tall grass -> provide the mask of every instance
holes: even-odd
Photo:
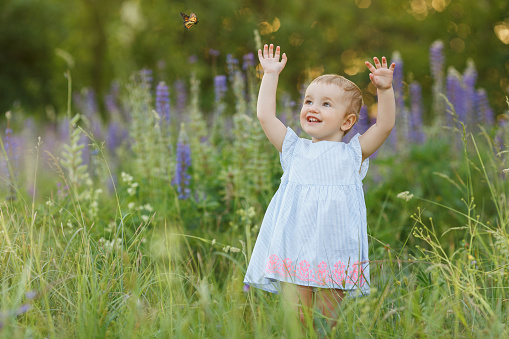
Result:
[[[129,133],[129,140],[112,150],[102,141],[101,130],[92,131],[90,122],[96,118],[84,112],[62,121],[68,131],[57,146],[51,143],[53,128],[29,153],[32,165],[28,174],[17,168],[2,138],[0,144],[8,173],[1,178],[15,199],[6,199],[0,206],[0,337],[69,338],[119,338],[208,338],[325,337],[502,337],[509,336],[507,322],[509,299],[509,197],[507,132],[503,125],[488,129],[466,128],[456,119],[455,125],[432,125],[426,132],[427,142],[408,145],[403,157],[385,150],[372,162],[371,177],[366,181],[370,246],[372,295],[343,301],[336,328],[330,329],[323,315],[313,312],[314,330],[306,333],[282,297],[243,286],[243,278],[264,212],[282,174],[276,153],[266,141],[254,114],[254,75],[245,84],[241,72],[233,68],[231,76],[235,106],[234,114],[216,114],[217,121],[207,122],[199,106],[200,82],[192,77],[190,112],[183,120],[191,151],[192,165],[189,169],[191,195],[184,199],[172,183],[177,169],[179,122],[166,125],[154,107],[149,78],[134,77],[128,84],[123,106],[127,112],[115,117]],[[292,121],[291,105],[284,103],[287,117]],[[44,147],[45,138],[52,147]]]

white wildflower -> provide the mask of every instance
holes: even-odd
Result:
[[[141,218],[145,223],[148,222],[149,218],[149,216],[145,215],[141,215]]]
[[[228,245],[229,246],[223,247],[223,252],[228,253],[230,249],[230,246]]]
[[[410,200],[413,198],[413,193],[412,195],[409,191],[405,191],[400,193],[397,195],[397,198],[402,199],[408,202]]]
[[[130,202],[128,205],[128,208],[131,210],[135,208],[136,204],[134,202]]]
[[[508,174],[509,172],[509,168],[505,169],[504,169],[501,171],[505,174]]]
[[[152,212],[153,210],[152,206],[149,204],[145,204],[144,207],[145,210],[149,212]]]
[[[240,251],[240,249],[232,246],[231,248],[230,246],[230,252],[235,253],[241,252]]]
[[[216,241],[216,239],[213,239],[211,244],[214,245],[215,245]]]
[[[48,200],[46,203],[46,205],[50,207],[54,204],[52,200]]]
[[[122,181],[128,183],[130,183],[133,179],[133,177],[128,174],[124,172],[121,172]]]
[[[127,191],[130,196],[131,196],[135,195],[136,191],[136,189],[131,187],[127,189]]]

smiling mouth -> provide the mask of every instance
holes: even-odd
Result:
[[[320,120],[314,117],[307,117],[307,121],[311,123],[317,123],[321,122]]]

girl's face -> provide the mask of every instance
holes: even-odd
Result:
[[[329,84],[311,83],[306,91],[304,100],[300,115],[301,126],[306,133],[312,137],[312,142],[325,141],[341,141],[345,130],[348,130],[355,122],[355,114],[346,115],[345,95],[343,90],[335,85]]]

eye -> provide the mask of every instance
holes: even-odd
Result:
[[[312,103],[312,101],[308,99],[307,98],[304,102],[305,105],[311,105]]]
[[[331,105],[329,102],[325,102],[324,101],[323,106],[328,107],[332,106]]]

